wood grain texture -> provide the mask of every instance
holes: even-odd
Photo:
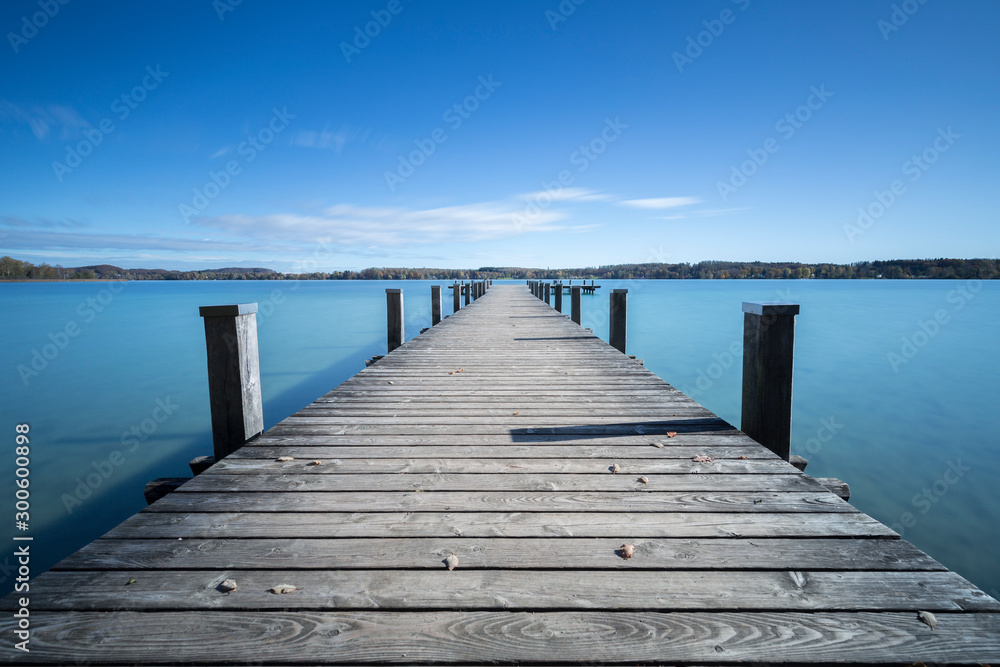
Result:
[[[861,513],[713,513],[651,512],[624,513],[520,512],[320,512],[186,512],[142,513],[131,517],[107,533],[105,537],[118,539],[189,538],[249,538],[262,536],[292,538],[323,537],[335,538],[427,537],[619,537],[625,525],[633,538],[654,537],[761,537],[830,538],[899,537],[890,528]]]
[[[182,662],[191,664],[272,663],[276,664],[385,663],[559,663],[616,664],[636,662],[661,663],[665,657],[676,663],[765,662],[903,664],[917,662],[984,664],[1000,660],[1000,614],[940,613],[934,631],[919,621],[915,613],[829,612],[714,613],[608,612],[300,612],[291,610],[242,613],[211,611],[192,616],[189,612],[38,612],[30,654],[24,654],[5,642],[0,647],[0,660],[9,663],[89,663],[112,664]],[[0,635],[11,636],[14,619],[0,619]]]
[[[261,569],[439,569],[442,559],[453,553],[460,557],[462,569],[531,569],[688,570],[922,570],[944,570],[943,566],[906,541],[894,539],[791,539],[785,538],[733,539],[652,539],[639,537],[626,524],[614,538],[537,538],[483,537],[417,538],[379,537],[377,533],[361,538],[322,539],[236,538],[211,539],[97,540],[56,565],[55,570],[220,569],[244,568]],[[616,552],[623,540],[635,545],[635,557],[625,560]]]
[[[201,475],[180,486],[175,493],[204,492],[271,492],[294,491],[335,492],[421,491],[454,493],[467,491],[496,493],[524,491],[599,492],[640,492],[654,496],[662,492],[690,491],[712,493],[741,492],[806,492],[821,493],[826,487],[796,470],[793,474],[705,474],[663,475],[650,473],[639,466],[609,462],[602,474],[532,474],[482,473],[478,474],[376,473],[353,475],[302,473],[298,471],[304,468],[323,467],[305,460],[270,472],[263,467],[258,475],[233,475],[213,471],[213,475]],[[617,464],[621,473],[613,474],[608,469]],[[639,476],[645,476],[648,482],[639,481]]]
[[[265,512],[363,512],[434,511],[493,512],[497,511],[540,512],[574,511],[579,512],[737,512],[760,513],[789,512],[858,512],[855,508],[826,490],[820,493],[724,492],[621,492],[493,491],[482,493],[454,491],[415,491],[375,492],[286,491],[265,493],[199,492],[179,492],[168,495],[147,508],[143,512],[231,512],[242,511]],[[208,471],[197,479],[212,474]]]
[[[1000,611],[1000,605],[953,572],[889,572],[719,571],[653,572],[649,571],[467,570],[460,555],[458,568],[450,572],[443,563],[448,554],[434,554],[428,558],[436,567],[424,570],[259,570],[235,569],[187,571],[139,570],[120,572],[48,572],[36,578],[32,585],[36,598],[35,611],[129,611],[230,609],[235,611],[282,610],[292,605],[301,609],[375,610],[435,609],[442,610],[542,610],[553,609],[685,611],[791,611],[814,610],[845,611],[903,611],[915,606],[924,611]],[[237,590],[224,593],[217,588],[225,579],[237,582]],[[275,594],[269,589],[284,583],[296,587],[291,593]],[[619,557],[608,550],[608,559]],[[113,597],[106,592],[120,588]]]

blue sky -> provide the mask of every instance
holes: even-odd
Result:
[[[821,3],[751,0],[688,2],[552,0],[473,3],[420,0],[272,3],[255,0],[198,0],[156,3],[37,0],[3,2],[0,10],[0,252],[37,263],[183,269],[254,265],[289,271],[395,266],[472,267],[495,265],[573,267],[630,262],[724,260],[847,262],[869,259],[1000,256],[996,199],[1000,134],[1000,4],[988,1],[848,1]]]

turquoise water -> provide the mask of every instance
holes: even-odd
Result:
[[[995,596],[1000,589],[1000,484],[1000,439],[998,425],[1000,358],[996,348],[1000,326],[1000,284],[960,281],[760,281],[602,281],[598,295],[583,297],[583,324],[607,339],[608,290],[619,286],[629,288],[628,352],[644,359],[647,366],[735,425],[739,423],[743,300],[787,300],[802,304],[796,330],[792,451],[808,458],[811,475],[839,477],[852,485],[852,502]],[[429,281],[234,282],[52,283],[0,284],[0,367],[4,373],[0,438],[7,454],[0,458],[0,497],[9,498],[9,535],[20,534],[14,527],[14,425],[30,423],[32,572],[36,574],[143,508],[142,486],[152,478],[190,475],[186,461],[212,450],[201,305],[257,302],[265,426],[271,426],[363,368],[365,358],[385,352],[385,288],[403,287],[408,338],[430,324]],[[0,592],[12,589],[12,545],[0,549]],[[450,293],[445,289],[445,313],[451,313]]]

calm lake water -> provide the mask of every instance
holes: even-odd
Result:
[[[809,459],[809,474],[842,478],[850,484],[855,504],[993,595],[1000,596],[1000,430],[997,417],[1000,404],[1000,283],[969,281],[603,281],[597,296],[583,296],[583,324],[606,340],[609,289],[628,287],[628,352],[644,359],[646,366],[730,422],[739,425],[743,300],[786,300],[802,304],[796,330],[792,451]],[[13,516],[15,497],[15,424],[30,423],[32,574],[37,574],[144,507],[143,485],[154,477],[189,476],[188,459],[212,452],[201,305],[259,302],[258,324],[265,423],[268,428],[362,369],[365,358],[385,352],[385,288],[403,287],[408,339],[430,324],[429,282],[414,281],[41,283],[0,284],[0,366],[2,370],[0,436],[5,453],[0,461],[0,492]],[[13,589],[13,546],[8,537],[0,550],[0,593]],[[451,312],[450,291],[444,290],[446,315]],[[11,515],[6,534],[19,534]]]

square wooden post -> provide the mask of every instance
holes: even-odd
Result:
[[[431,294],[432,326],[433,326],[441,322],[442,318],[442,304],[441,285],[431,285]]]
[[[214,455],[216,462],[240,448],[248,441],[262,432],[264,426],[261,395],[256,318],[257,303],[232,305],[204,306],[199,309],[205,329]]]
[[[453,313],[457,313],[461,307],[461,295],[459,283],[457,281],[452,285],[453,295]]]
[[[627,289],[613,289],[610,296],[610,315],[609,342],[611,346],[617,349],[624,354],[626,350],[626,323]]]
[[[746,434],[787,461],[790,455],[790,446],[794,336],[795,317],[801,308],[798,304],[774,302],[744,302],[744,345],[741,428]]]
[[[390,353],[404,344],[403,295],[402,289],[386,289],[387,315],[387,351]]]
[[[561,282],[556,284],[555,289],[555,308],[558,312],[562,313],[563,290],[563,286]]]
[[[581,324],[581,286],[571,286],[571,317],[572,321],[578,324]]]
[[[547,305],[551,304],[550,297],[551,299],[551,283],[546,282],[544,286],[544,300]]]

